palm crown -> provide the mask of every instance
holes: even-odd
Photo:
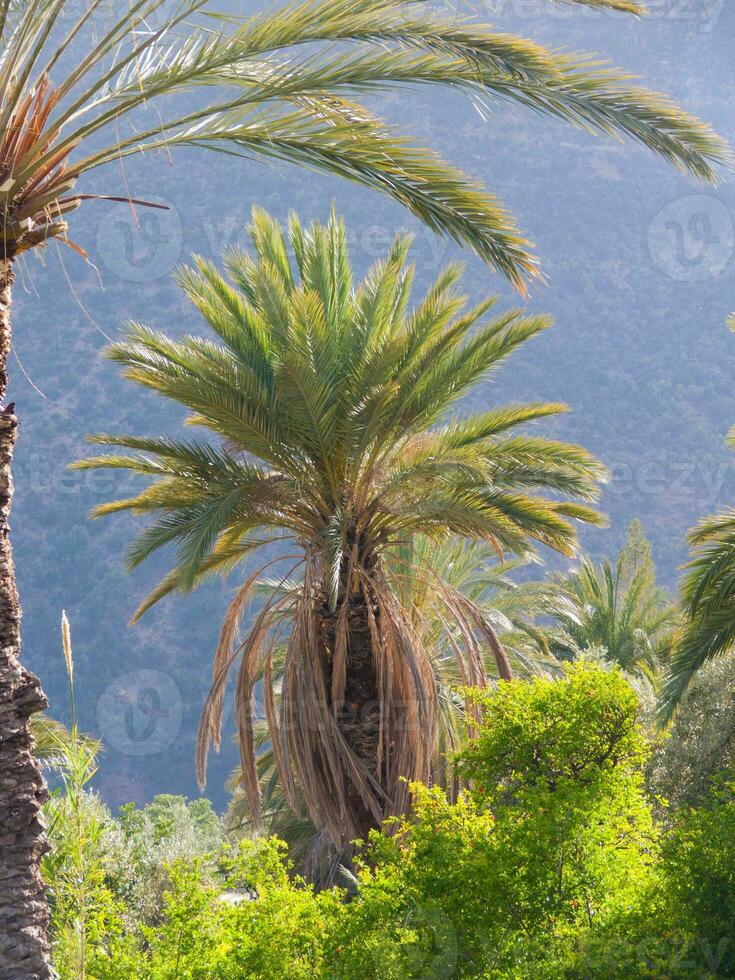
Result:
[[[150,485],[135,497],[100,506],[97,515],[127,510],[157,517],[131,548],[132,567],[163,546],[177,545],[180,559],[136,614],[173,590],[188,590],[213,571],[230,569],[266,542],[290,540],[287,577],[302,569],[297,587],[263,604],[243,645],[236,641],[237,625],[262,570],[254,572],[236,594],[222,631],[200,735],[198,765],[203,779],[207,745],[218,738],[228,668],[239,658],[237,694],[245,787],[256,806],[258,802],[250,696],[263,665],[265,703],[282,780],[287,792],[295,769],[312,820],[336,839],[366,830],[349,816],[361,799],[374,821],[406,807],[404,777],[427,777],[437,716],[432,665],[387,568],[418,534],[439,540],[457,536],[486,540],[496,548],[527,556],[538,542],[568,554],[576,547],[575,522],[600,520],[585,502],[594,499],[603,468],[581,448],[513,431],[515,427],[563,411],[559,404],[514,405],[447,420],[450,406],[521,344],[549,326],[549,320],[509,311],[482,323],[493,299],[467,310],[454,288],[461,269],[449,266],[415,308],[409,312],[412,269],[406,262],[409,240],[398,237],[385,260],[375,264],[359,287],[353,285],[344,226],[335,218],[307,229],[293,216],[288,227],[292,262],[282,228],[257,208],[250,231],[256,256],[232,249],[224,258],[229,280],[203,259],[178,273],[179,282],[216,334],[217,342],[191,337],[176,341],[139,324],[109,352],[130,379],[187,407],[191,424],[209,429],[216,441],[101,435],[93,441],[133,451],[85,460],[78,466],[125,468],[150,477]],[[491,626],[469,599],[434,576],[436,593],[468,644],[469,681],[480,682],[483,675],[475,632],[496,644]],[[278,722],[270,677],[274,635],[287,619],[290,631]],[[370,701],[378,705],[379,723],[365,745],[336,707]]]

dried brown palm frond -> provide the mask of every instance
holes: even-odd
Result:
[[[381,823],[385,816],[405,812],[409,803],[408,780],[429,780],[437,709],[431,666],[411,623],[379,570],[356,569],[357,589],[331,611],[325,603],[320,555],[307,559],[303,582],[295,597],[282,597],[265,604],[256,618],[245,643],[234,646],[229,659],[240,657],[238,692],[242,784],[252,814],[259,813],[261,798],[254,734],[253,689],[256,678],[264,681],[264,700],[272,750],[281,784],[296,809],[295,782],[313,823],[324,829],[338,847],[365,834],[371,825]],[[358,652],[373,663],[375,695],[361,706],[372,718],[355,718],[347,667],[337,699],[333,685],[335,638],[341,620],[348,623],[350,662],[354,668]],[[280,609],[289,601],[289,635],[280,671],[279,712],[276,720],[271,660],[274,640],[265,634],[279,625]],[[200,732],[205,739],[211,737],[211,714],[206,708]],[[228,613],[228,619],[239,616],[239,593]],[[210,696],[212,704],[219,697],[220,687],[216,678]],[[364,647],[356,651],[357,637]]]
[[[59,90],[52,87],[49,76],[44,74],[23,98],[18,98],[11,89],[7,96],[14,107],[5,127],[0,133],[0,211],[2,223],[0,234],[0,258],[9,260],[56,237],[84,255],[83,249],[67,238],[67,215],[78,208],[84,201],[92,199],[125,202],[137,205],[165,209],[162,205],[136,199],[104,195],[82,194],[74,191],[81,172],[68,162],[75,147],[74,143],[55,149],[60,133],[59,129],[47,129],[46,124],[59,99]],[[27,173],[27,180],[18,184],[15,177],[20,173]]]
[[[256,752],[253,693],[256,680],[263,681],[263,699],[276,771],[292,808],[298,813],[299,801],[295,788],[297,782],[314,826],[325,828],[333,845],[342,850],[350,840],[364,836],[371,817],[378,823],[409,808],[408,782],[430,782],[443,761],[437,757],[437,730],[441,690],[436,677],[435,651],[426,647],[412,615],[397,598],[394,589],[379,568],[347,567],[358,583],[355,594],[345,593],[336,611],[328,609],[321,586],[326,576],[318,553],[302,584],[284,590],[275,582],[244,643],[235,640],[236,624],[245,613],[243,596],[250,593],[265,567],[252,574],[230,603],[214,664],[228,665],[240,657],[238,680],[246,675],[249,683],[236,691],[240,737],[242,787],[257,828],[261,803],[261,783]],[[433,611],[442,620],[465,687],[483,687],[487,682],[483,641],[487,643],[501,679],[513,676],[507,656],[482,609],[431,570],[422,570],[445,612]],[[374,699],[362,708],[376,713],[367,733],[349,719],[351,704],[346,698],[350,647],[360,635],[367,641],[375,677]],[[266,634],[281,627],[284,606],[291,631],[277,680],[280,710],[277,714],[272,663],[274,639]],[[215,667],[215,677],[200,728],[199,750],[204,754],[209,741],[218,746],[221,732],[213,730],[210,708],[222,695],[221,679]],[[468,700],[464,716],[472,723],[474,709]],[[359,801],[349,791],[350,780],[359,791]],[[333,823],[336,800],[339,805],[338,821]]]

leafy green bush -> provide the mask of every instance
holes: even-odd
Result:
[[[61,631],[63,653],[69,684],[72,724],[69,731],[59,723],[45,717],[35,721],[36,751],[49,772],[54,787],[44,807],[50,850],[43,858],[42,871],[50,903],[53,960],[60,980],[87,980],[89,959],[100,946],[115,942],[123,936],[123,909],[107,880],[107,832],[111,816],[105,805],[89,786],[97,770],[98,742],[81,734],[77,722],[73,657],[70,628],[66,614],[62,612]]]
[[[123,934],[124,907],[108,884],[106,840],[109,812],[96,794],[84,790],[84,783],[72,772],[71,776],[65,774],[64,789],[53,792],[45,808],[51,851],[44,859],[43,870],[51,905],[54,964],[61,980],[84,980],[89,975],[88,962],[95,950]],[[72,744],[67,764],[75,768],[78,763],[86,768],[86,763],[81,758],[78,744]]]
[[[715,791],[710,801],[699,808],[682,812],[663,849],[663,863],[669,920],[673,929],[689,937],[688,958],[697,968],[711,971],[712,975],[735,976],[735,783],[727,783]]]
[[[273,980],[296,980],[328,975],[324,958],[326,937],[334,933],[344,912],[341,893],[333,889],[317,894],[300,879],[290,877],[283,843],[275,840],[243,841],[236,852],[220,854],[221,885],[212,882],[203,859],[173,864],[160,924],[141,927],[120,956],[120,949],[101,950],[90,970],[100,980],[184,980],[238,980],[245,977]]]
[[[460,756],[460,771],[473,788],[453,805],[438,791],[415,786],[415,815],[395,826],[393,835],[372,835],[359,895],[345,921],[346,934],[331,959],[335,976],[354,977],[472,976],[561,976],[585,934],[618,917],[619,909],[633,906],[653,874],[656,834],[644,794],[642,767],[647,748],[636,720],[637,698],[620,674],[580,664],[563,680],[501,683],[497,691],[477,694],[476,701],[483,714],[479,736]]]
[[[632,902],[619,907],[600,930],[582,937],[576,951],[567,957],[563,975],[572,977],[619,978],[698,978],[731,977],[735,974],[735,797],[732,784],[716,793],[699,808],[679,811],[669,832],[663,837],[660,856],[654,875],[646,882],[639,882]]]

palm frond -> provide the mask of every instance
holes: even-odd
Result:
[[[247,157],[274,157],[347,178],[392,196],[435,231],[470,247],[522,291],[539,270],[530,246],[500,202],[443,160],[395,133],[348,96],[405,84],[436,84],[463,89],[475,100],[506,99],[600,134],[632,137],[698,179],[715,180],[718,166],[732,162],[728,147],[710,129],[663,98],[633,85],[627,74],[600,65],[591,57],[562,55],[465,18],[451,19],[422,3],[355,0],[306,0],[246,17],[216,15],[207,0],[132,0],[108,22],[99,23],[103,0],[92,0],[78,11],[71,0],[30,0],[25,5],[7,1],[0,8],[0,27],[4,42],[0,63],[0,200],[3,255],[8,259],[55,238],[77,247],[68,237],[68,216],[94,196],[78,192],[78,180],[88,171],[129,154],[179,146],[199,146]],[[632,0],[572,0],[629,13],[642,13],[643,7]],[[194,99],[194,108],[182,114],[169,97],[185,92]],[[146,112],[154,104],[162,110],[151,125]],[[71,11],[67,32],[56,30]],[[123,120],[130,120],[130,132],[119,130]]]
[[[685,621],[675,640],[671,660],[661,698],[661,716],[663,720],[669,720],[698,671],[708,662],[729,655],[735,647],[735,511],[731,510],[720,515],[704,520],[689,534],[694,553],[687,567],[681,590],[681,602],[685,617]]]

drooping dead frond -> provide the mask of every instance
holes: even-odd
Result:
[[[270,601],[266,602],[257,617],[256,624],[242,643],[238,642],[239,627],[246,608],[252,598],[255,586],[265,570],[283,559],[278,558],[264,564],[247,578],[228,607],[221,629],[212,667],[212,680],[200,721],[196,744],[195,767],[199,786],[203,789],[206,782],[207,757],[210,745],[219,751],[221,740],[221,725],[227,684],[232,667],[239,658],[241,665],[238,672],[236,696],[236,713],[244,692],[249,692],[248,697],[251,701],[264,641],[274,623],[274,617],[289,598],[274,594]],[[254,760],[254,749],[251,714],[247,711],[243,718],[248,728],[241,740],[241,755],[248,768],[243,770],[254,800],[258,797],[257,777],[253,778]],[[290,570],[289,575],[298,567],[298,563]]]

